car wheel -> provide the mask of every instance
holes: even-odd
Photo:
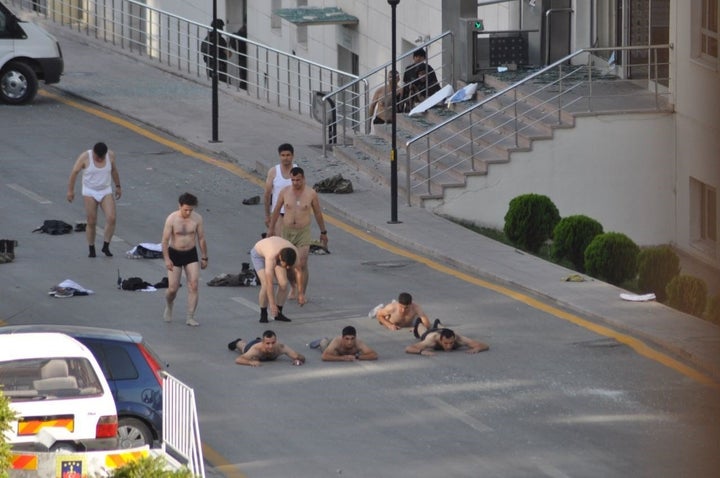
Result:
[[[140,447],[145,445],[152,446],[153,442],[153,436],[148,426],[138,419],[132,418],[120,418],[118,426],[118,448],[125,449]]]
[[[13,61],[7,64],[0,74],[0,98],[4,103],[17,105],[27,103],[33,99],[37,93],[38,83],[37,77],[34,71],[25,63]]]

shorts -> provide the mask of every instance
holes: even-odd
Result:
[[[258,337],[247,343],[243,350],[243,353],[247,353],[252,347],[253,346],[258,343],[262,340]]]
[[[112,190],[109,188],[100,191],[89,188],[84,187],[83,185],[82,190],[82,195],[85,196],[91,197],[98,203],[102,202],[103,198],[108,195],[112,195]]]
[[[198,256],[196,248],[190,249],[185,251],[173,249],[172,247],[168,247],[168,255],[174,266],[179,267],[183,267],[187,265],[198,261]]]
[[[257,273],[265,271],[265,257],[260,256],[256,251],[254,247],[250,252],[251,260],[254,269]]]
[[[309,247],[312,242],[311,230],[310,223],[306,227],[299,229],[292,229],[288,227],[283,227],[282,234],[282,238],[287,240],[295,246],[299,248],[305,246]]]

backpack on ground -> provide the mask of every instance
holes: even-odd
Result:
[[[32,231],[33,232],[38,232],[46,233],[52,235],[56,235],[67,234],[73,231],[73,226],[61,220],[44,220],[43,225]]]

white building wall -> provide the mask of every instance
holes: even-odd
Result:
[[[509,202],[518,195],[532,193],[547,195],[557,206],[562,217],[577,214],[584,214],[599,221],[605,230],[624,233],[641,245],[668,243],[673,240],[675,231],[673,217],[674,203],[673,191],[675,178],[674,157],[675,144],[673,115],[635,115],[582,117],[577,119],[575,128],[555,131],[553,140],[533,142],[532,151],[525,153],[514,153],[508,163],[491,165],[488,176],[468,178],[467,189],[447,189],[444,203],[434,209],[438,213],[469,220],[485,226],[502,229]]]

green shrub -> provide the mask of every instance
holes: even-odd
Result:
[[[639,247],[628,237],[622,233],[608,232],[596,236],[590,243],[585,251],[585,270],[590,275],[615,285],[619,285],[628,280],[635,278],[637,271],[637,259],[639,252]]]
[[[696,277],[685,275],[678,275],[669,282],[666,289],[668,300],[667,304],[671,307],[700,318],[705,310],[707,298],[707,287],[704,281]]]
[[[538,251],[544,242],[552,237],[552,231],[560,220],[560,216],[557,208],[547,196],[536,194],[526,194],[513,198],[510,203],[508,211],[505,216],[504,232],[506,236],[515,246],[534,253]]]
[[[657,299],[664,303],[667,297],[666,288],[669,282],[680,273],[680,263],[678,255],[674,252],[670,246],[664,245],[642,249],[638,257],[638,288],[643,293],[655,293]]]
[[[711,298],[708,302],[705,319],[718,325],[720,325],[720,292]]]
[[[11,465],[11,447],[5,440],[4,433],[10,429],[10,422],[15,419],[15,414],[11,408],[9,399],[3,394],[2,389],[0,389],[0,478],[6,478],[9,476],[7,470],[9,470]]]
[[[145,478],[149,477],[158,478],[193,478],[194,476],[187,467],[179,470],[165,470],[165,460],[161,457],[145,457],[127,464],[114,470],[110,475],[111,478]]]
[[[574,266],[577,271],[584,272],[584,254],[585,250],[595,236],[603,233],[603,227],[599,222],[585,215],[573,215],[561,219],[554,229],[553,234],[553,239],[552,256],[557,261],[564,259],[569,260]]]

